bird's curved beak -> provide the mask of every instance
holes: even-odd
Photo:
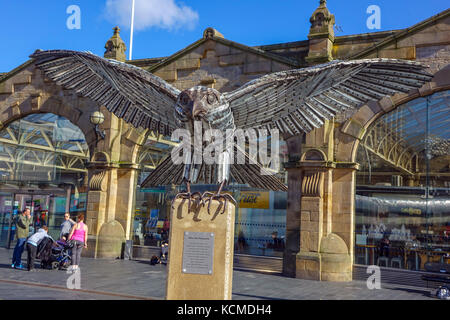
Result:
[[[192,109],[192,113],[193,117],[203,117],[206,112],[203,107],[201,103],[198,103],[194,102]]]

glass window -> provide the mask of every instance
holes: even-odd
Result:
[[[171,204],[174,194],[169,188],[162,187],[160,188],[137,188],[136,199],[135,214],[133,224],[133,245],[156,246],[160,246],[162,242],[168,240],[170,224],[169,221]]]
[[[427,97],[419,98],[402,105],[379,119],[373,124],[361,142],[357,155],[357,161],[361,166],[357,176],[356,197],[355,264],[375,264],[388,267],[439,272],[443,270],[450,272],[449,264],[450,252],[450,91],[443,91]]]
[[[287,193],[262,190],[251,190],[246,190],[236,191],[237,197],[234,197],[239,201],[239,205],[236,209],[235,228],[235,253],[270,256],[282,256],[285,246],[286,217]]]
[[[0,246],[8,246],[14,238],[15,227],[11,219],[11,213],[16,214],[27,207],[31,210],[33,221],[30,227],[30,232],[34,232],[39,227],[46,224],[52,237],[58,238],[60,233],[60,225],[64,219],[64,212],[71,211],[73,219],[77,213],[86,212],[87,181],[87,170],[84,163],[89,159],[89,149],[82,132],[79,128],[63,117],[49,113],[32,114],[13,122],[0,131],[0,192],[0,224],[1,228],[0,237]]]
[[[229,185],[224,188],[224,192],[231,192],[233,196],[239,203],[236,209],[235,224],[235,253],[274,256],[282,256],[285,244],[287,193],[252,189],[245,185],[240,185],[232,180]],[[172,201],[176,194],[186,187],[161,186],[157,188],[141,188],[140,184],[157,165],[164,159],[173,146],[169,137],[160,137],[150,136],[139,156],[142,171],[139,178],[137,191],[133,232],[134,245],[160,246],[161,242],[168,239],[170,224],[170,213]],[[280,155],[280,171],[275,175],[282,181],[287,183],[287,173],[281,164],[287,161],[287,146],[284,141],[280,141],[279,151]],[[207,191],[212,192],[218,190],[218,185],[204,185],[199,184],[191,186],[191,191],[203,193]],[[270,154],[271,141],[269,137],[267,145]]]

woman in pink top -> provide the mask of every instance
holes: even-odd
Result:
[[[87,243],[88,227],[84,223],[84,215],[80,214],[78,217],[78,221],[72,228],[68,238],[74,242],[74,245],[72,249],[72,270],[75,271],[78,267],[83,247],[87,249]]]

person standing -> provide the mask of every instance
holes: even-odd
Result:
[[[79,265],[81,254],[83,247],[87,249],[87,242],[88,228],[86,224],[84,224],[84,215],[80,214],[78,217],[78,222],[73,226],[71,231],[69,235],[69,240],[74,241],[74,245],[72,249],[72,270],[75,271],[77,270]]]
[[[23,213],[16,218],[16,230],[17,242],[13,252],[12,263],[11,268],[23,269],[21,258],[24,248],[29,232],[29,226],[31,222],[31,216],[30,209],[26,208],[21,212]]]
[[[70,218],[70,215],[67,211],[64,215],[64,220],[61,225],[60,238],[61,239],[62,239],[65,241],[67,241],[72,228],[76,223],[75,221]]]
[[[27,267],[28,271],[33,271],[34,269],[34,262],[36,257],[38,245],[45,237],[49,237],[51,238],[48,234],[48,227],[46,226],[41,227],[38,231],[28,238],[27,245]]]

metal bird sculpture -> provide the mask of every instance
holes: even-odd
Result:
[[[194,121],[202,121],[207,127],[221,131],[252,128],[278,129],[283,135],[296,135],[308,132],[323,125],[324,121],[346,111],[354,111],[370,101],[376,101],[386,96],[419,88],[433,77],[425,71],[426,67],[416,62],[388,59],[374,59],[350,61],[335,61],[314,67],[277,72],[263,76],[247,83],[234,91],[222,93],[214,89],[199,86],[180,91],[160,78],[138,67],[97,56],[90,53],[60,50],[36,51],[31,57],[47,77],[66,89],[71,89],[80,95],[91,99],[106,107],[109,111],[136,127],[152,130],[159,134],[170,135],[176,128],[187,128],[193,135]],[[186,184],[187,191],[176,196],[183,198],[190,199],[210,201],[214,199],[224,202],[224,211],[228,200],[235,201],[229,194],[222,194],[222,188],[230,179],[230,175],[239,183],[248,184],[252,187],[275,190],[287,190],[286,186],[273,175],[263,174],[265,169],[256,163],[237,164],[229,159],[230,154],[246,153],[242,150],[230,150],[233,146],[225,145],[220,156],[225,160],[221,164],[211,165],[190,163],[174,164],[168,156],[148,177],[142,185]],[[190,185],[199,181],[209,184],[220,184],[217,193],[191,194]]]

